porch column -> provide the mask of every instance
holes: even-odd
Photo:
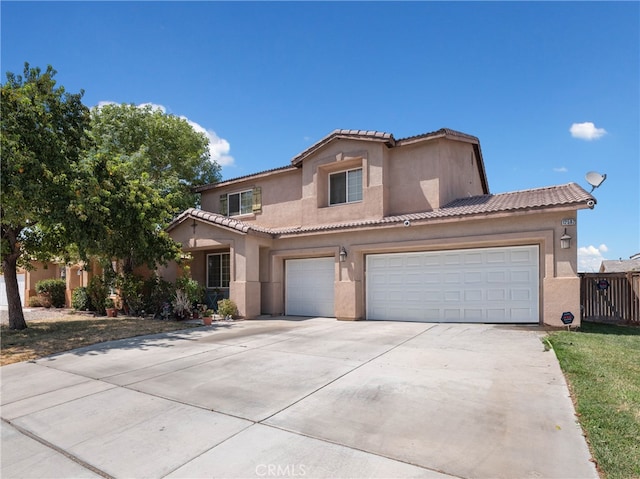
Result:
[[[245,318],[254,318],[260,315],[261,311],[261,285],[259,279],[259,268],[260,264],[259,249],[259,244],[255,239],[249,236],[245,236],[243,241],[236,241],[235,246],[232,250],[233,259],[232,278],[230,286],[230,297],[237,305],[239,315]]]

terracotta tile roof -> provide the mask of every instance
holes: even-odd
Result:
[[[574,183],[569,184],[497,194],[493,194],[457,199],[444,206],[440,211],[445,211],[450,215],[484,213],[503,211],[512,211],[522,209],[530,209],[569,205],[579,203],[585,203],[591,199],[595,201],[593,197],[578,185]]]
[[[230,217],[193,208],[191,208],[184,211],[171,222],[167,227],[167,231],[170,231],[186,220],[191,219],[198,219],[211,224],[231,229],[243,233],[247,233],[250,231],[261,233],[271,234],[268,229],[258,227],[238,220]]]
[[[291,161],[292,164],[298,166],[302,161],[302,160],[332,141],[339,138],[348,139],[357,139],[362,140],[377,141],[394,145],[395,143],[395,139],[391,133],[381,132],[370,130],[359,130],[337,129],[323,138],[310,147],[294,157]]]
[[[214,183],[200,186],[193,189],[194,192],[202,192],[211,189],[240,181],[246,181],[244,180],[254,179],[270,174],[287,170],[295,170],[298,168],[288,165],[287,166],[275,168],[234,178],[229,179]]]
[[[442,128],[436,131],[403,138],[396,140],[396,143],[398,146],[418,140],[426,139],[430,139],[438,137],[450,137],[469,140],[470,141],[479,143],[479,139],[477,137],[461,132],[447,128]]]
[[[570,206],[579,209],[587,208],[587,201],[596,202],[595,198],[585,190],[575,183],[497,194],[490,194],[457,199],[438,209],[430,211],[385,217],[380,219],[356,221],[332,224],[277,228],[265,228],[213,213],[192,209],[185,211],[168,226],[169,231],[188,218],[195,218],[244,233],[252,231],[274,237],[307,233],[381,226],[402,225],[406,220],[424,222],[433,220],[459,217],[468,218],[508,212],[547,209]]]

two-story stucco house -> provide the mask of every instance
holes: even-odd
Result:
[[[560,325],[563,313],[571,312],[579,322],[579,279],[577,275],[577,210],[594,206],[596,200],[576,183],[491,195],[478,138],[446,129],[397,140],[391,134],[371,131],[336,130],[291,160],[291,165],[198,188],[203,208],[184,211],[169,227],[170,235],[192,254],[191,275],[209,288],[226,288],[246,319],[266,315],[324,316],[347,320],[361,319],[448,322],[537,323]],[[175,273],[175,269],[166,270],[167,277]]]

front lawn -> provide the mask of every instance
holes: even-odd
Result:
[[[586,432],[593,456],[597,462],[601,475],[609,479],[640,478],[640,328],[588,323],[584,323],[578,332],[559,331],[551,333],[549,337],[571,389],[580,423]]]
[[[45,320],[40,319],[27,321],[28,328],[24,330],[10,330],[5,324],[0,327],[0,366],[18,362],[36,359],[56,353],[78,348],[106,341],[191,328],[200,325],[181,322],[125,317],[110,318],[75,315],[67,315]]]

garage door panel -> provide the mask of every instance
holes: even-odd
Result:
[[[285,265],[285,274],[286,278],[285,291],[285,311],[287,315],[308,316],[324,316],[333,317],[335,313],[334,302],[334,290],[335,262],[334,258],[311,258],[305,259],[286,260]],[[379,280],[384,281],[383,275],[380,275]]]
[[[507,272],[505,271],[488,271],[487,274],[487,282],[490,283],[505,283],[507,279]]]
[[[488,252],[486,255],[486,263],[494,265],[497,264],[505,264],[507,261],[507,256],[506,252],[498,251],[491,251],[493,252]]]
[[[402,253],[367,256],[367,319],[469,322],[495,322],[499,323],[520,322],[539,323],[538,310],[539,281],[538,246],[520,246],[439,252]]]
[[[502,302],[506,299],[507,295],[507,291],[504,289],[491,289],[487,290],[487,300],[489,301],[498,302]]]

